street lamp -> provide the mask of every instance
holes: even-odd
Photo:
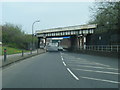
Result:
[[[33,41],[34,32],[33,28],[34,30],[34,25],[36,22],[40,22],[40,20],[36,20],[38,21],[33,22],[32,27],[32,48],[31,53],[32,55],[33,45]]]

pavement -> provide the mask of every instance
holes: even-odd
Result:
[[[4,56],[2,56],[4,55],[0,56],[0,67],[2,67],[8,65],[17,61],[21,60],[34,56],[38,54],[40,54],[46,51],[42,49],[38,49],[38,53],[37,50],[32,51],[32,55],[31,52],[24,52],[23,56],[22,57],[22,53],[15,54],[9,55],[6,56],[6,60],[4,62]]]
[[[118,74],[119,76],[118,69],[118,60],[114,58],[102,57],[89,55],[72,53],[66,52],[47,52],[42,54],[41,54],[13,64],[3,69],[2,74],[2,82],[3,80],[2,87],[5,88],[118,88],[118,84],[120,84],[120,82],[118,82]]]

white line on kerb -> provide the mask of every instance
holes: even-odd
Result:
[[[68,67],[67,69],[73,77],[77,80],[79,80],[79,78],[74,74],[72,72]]]
[[[66,66],[65,62],[63,61],[64,66]]]
[[[116,84],[120,83],[120,82],[108,80],[100,79],[88,77],[78,76],[81,78],[89,79],[94,80],[107,82],[112,83],[118,83]]]

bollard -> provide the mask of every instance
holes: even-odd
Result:
[[[7,57],[6,58],[7,54],[7,51],[5,47],[4,52],[4,61],[6,61]]]
[[[22,58],[24,55],[24,51],[22,49]]]
[[[38,53],[38,48],[37,50],[37,55]]]

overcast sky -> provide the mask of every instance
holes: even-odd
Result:
[[[17,25],[21,25],[23,30],[27,33],[31,33],[32,25],[33,22],[37,20],[40,20],[40,23],[35,23],[34,27],[34,31],[37,30],[47,29],[52,28],[62,27],[69,26],[79,25],[86,24],[90,19],[90,11],[89,7],[93,5],[93,2],[3,2],[2,5],[2,22],[4,25],[7,21],[7,23],[11,23]]]

